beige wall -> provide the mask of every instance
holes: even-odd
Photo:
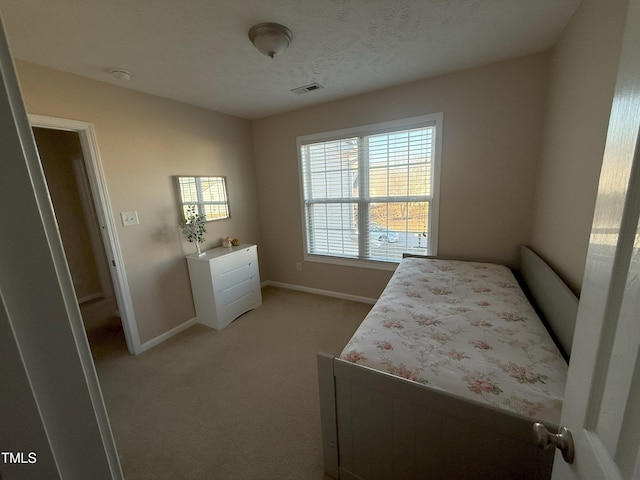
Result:
[[[552,52],[548,114],[545,123],[545,134],[538,181],[531,245],[559,272],[575,291],[580,292],[603,152],[618,63],[628,0],[604,2],[597,0],[584,0]]]
[[[439,112],[444,112],[444,120],[439,230],[439,253],[443,255],[461,255],[496,260],[515,265],[517,245],[528,242],[534,191],[533,179],[536,173],[548,77],[548,54],[539,54],[393,88],[253,121],[253,138],[257,172],[263,247],[267,254],[261,267],[270,280],[368,297],[377,297],[389,278],[391,272],[304,262],[302,272],[296,271],[296,263],[303,260],[302,224],[296,143],[296,136]]]
[[[227,175],[232,219],[207,224],[205,248],[220,245],[224,236],[231,235],[247,242],[261,243],[257,209],[256,186],[251,145],[250,122],[238,118],[186,105],[54,70],[18,61],[17,66],[20,83],[28,112],[90,122],[94,124],[112,210],[117,226],[117,234],[123,255],[141,341],[145,342],[193,318],[194,314],[185,255],[195,252],[195,247],[184,240],[178,230],[178,216],[171,179],[171,175]],[[123,228],[119,215],[121,211],[138,211],[140,225]]]

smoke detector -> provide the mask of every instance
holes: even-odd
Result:
[[[112,76],[118,80],[123,81],[127,81],[131,79],[131,73],[128,71],[124,69],[118,68],[116,68],[111,70],[111,72]]]

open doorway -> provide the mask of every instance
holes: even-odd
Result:
[[[126,348],[131,354],[139,354],[142,350],[125,273],[124,264],[115,233],[115,227],[99,158],[93,127],[90,123],[36,115],[29,115],[54,210],[83,321],[94,357],[107,354],[114,349]]]
[[[80,139],[78,132],[53,129],[41,127],[32,127],[54,210],[85,329],[94,357],[107,355],[109,351],[127,349],[119,311],[109,270],[107,257],[101,235],[98,218],[92,196]]]

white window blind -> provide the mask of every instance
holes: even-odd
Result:
[[[437,180],[439,162],[438,137],[441,114],[404,121],[363,127],[359,133],[356,129],[299,138],[305,228],[305,242],[308,256],[398,262],[404,253],[435,254],[437,199]]]

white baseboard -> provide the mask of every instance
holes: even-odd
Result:
[[[376,304],[377,299],[366,297],[358,296],[331,291],[324,290],[308,287],[272,281],[266,281],[261,283],[261,287],[267,286],[271,286],[289,289],[320,295],[343,299],[370,304]]]
[[[150,340],[140,345],[140,348],[136,355],[150,349],[167,340],[173,336],[185,330],[197,322],[197,320],[195,317],[182,324]]]
[[[81,298],[77,298],[78,304],[80,304],[85,303],[94,300],[102,298],[105,298],[101,291],[96,293],[90,294]]]

